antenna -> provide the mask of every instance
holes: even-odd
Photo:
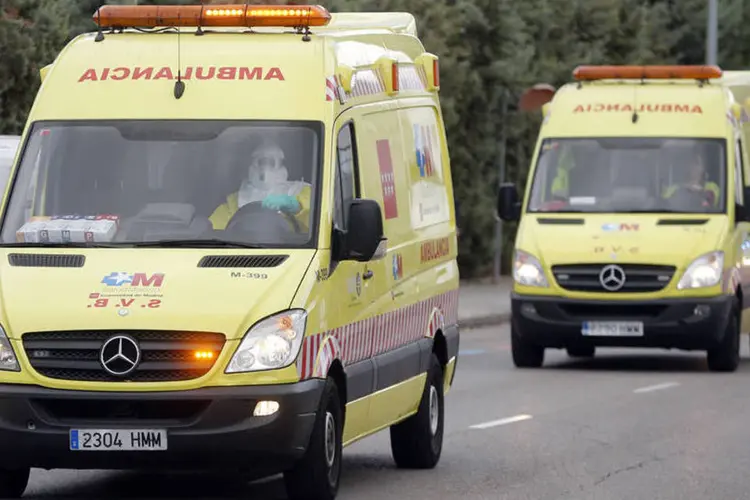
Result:
[[[177,32],[177,42],[178,46],[177,51],[178,64],[177,73],[177,79],[175,83],[174,90],[174,95],[175,99],[179,99],[183,96],[185,89],[185,84],[181,78],[181,41],[180,36],[181,32],[180,27],[178,21]],[[179,15],[178,18],[179,21]]]

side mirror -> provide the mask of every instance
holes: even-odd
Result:
[[[735,223],[744,222],[750,222],[750,207],[747,206],[747,203],[750,203],[750,187],[745,186],[743,189],[743,196],[744,206],[735,203]]]
[[[382,257],[386,239],[384,235],[383,219],[380,205],[376,201],[367,199],[354,199],[348,208],[348,229],[343,239],[342,260],[353,260],[361,262],[365,262]]]
[[[519,198],[519,194],[515,185],[511,183],[502,183],[499,188],[497,202],[497,212],[500,219],[506,222],[517,221],[520,217],[520,208],[521,204]]]

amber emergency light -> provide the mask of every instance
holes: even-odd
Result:
[[[326,26],[330,21],[332,16],[323,6],[314,5],[274,6],[266,5],[219,5],[215,6],[195,5],[124,6],[120,5],[104,5],[94,13],[93,20],[102,28],[118,28],[133,27],[148,28],[173,26],[188,27],[306,27]]]
[[[642,66],[597,66],[583,65],[575,68],[573,75],[576,81],[588,81],[606,79],[688,79],[703,80],[719,78],[722,76],[722,70],[717,66],[686,65]]]

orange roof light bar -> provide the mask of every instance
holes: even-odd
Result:
[[[722,76],[722,70],[717,66],[686,65],[644,66],[597,66],[583,65],[575,68],[573,75],[576,81],[588,81],[606,79],[690,79],[703,80],[719,78]]]
[[[312,27],[328,25],[332,16],[324,7],[316,5],[275,6],[267,5],[241,5],[174,5],[142,6],[104,5],[94,13],[93,20],[102,28],[118,28],[133,27],[148,28],[173,26],[188,27]]]

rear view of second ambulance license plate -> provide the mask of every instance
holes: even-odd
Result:
[[[158,451],[167,450],[167,430],[149,429],[70,429],[70,451]]]

